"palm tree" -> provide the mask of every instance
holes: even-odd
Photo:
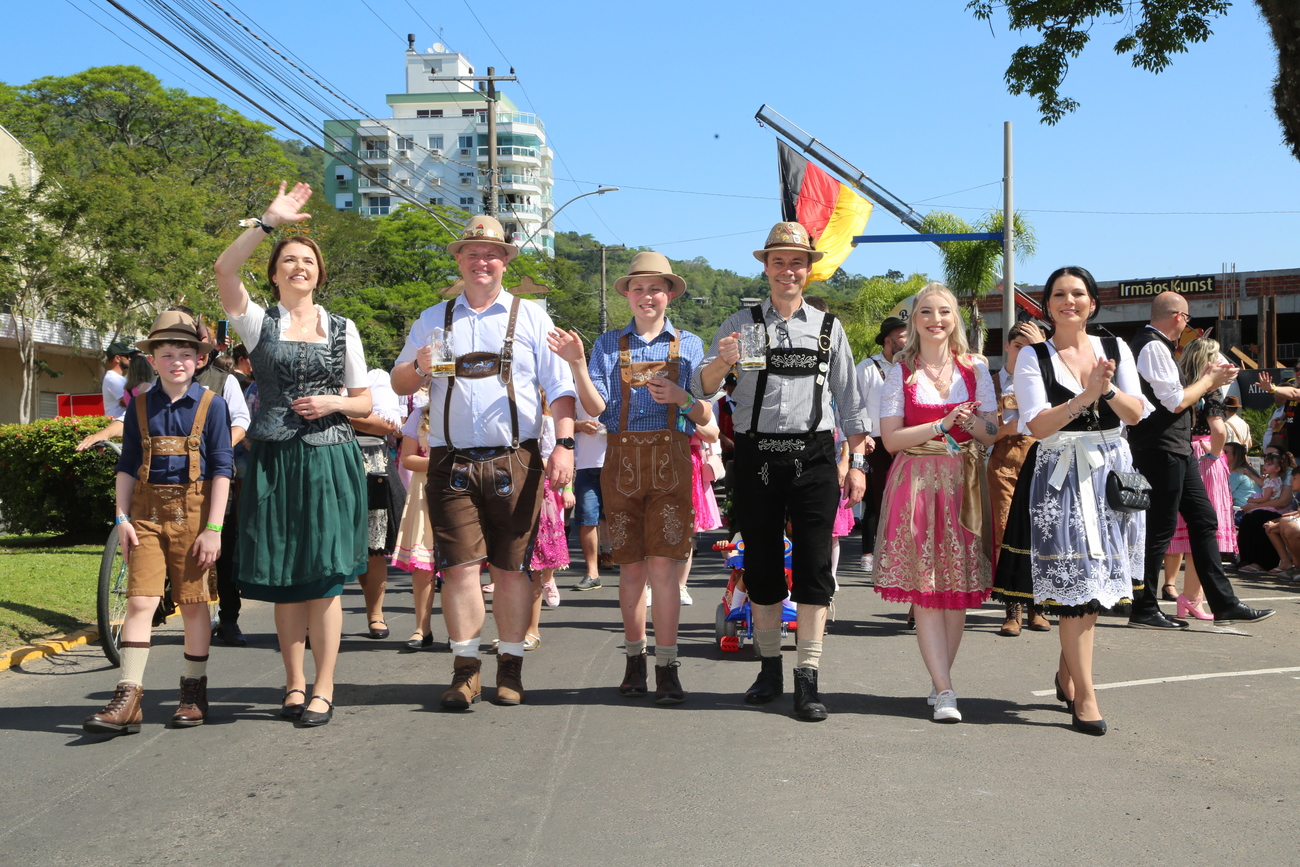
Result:
[[[955,241],[938,242],[946,286],[960,299],[969,299],[968,334],[972,351],[983,352],[984,329],[976,303],[995,288],[1000,277],[1000,265],[1003,253],[1001,240]],[[952,213],[937,211],[928,214],[922,221],[922,232],[940,234],[982,232],[999,233],[1003,232],[1004,214],[1000,211],[990,212],[972,225]],[[1014,250],[1018,262],[1031,257],[1036,251],[1036,237],[1032,228],[1022,214],[1013,214]]]

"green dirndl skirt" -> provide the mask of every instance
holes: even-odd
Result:
[[[273,602],[295,602],[340,595],[344,583],[366,570],[368,524],[366,474],[360,450],[354,441],[328,446],[311,446],[297,438],[281,442],[251,441],[240,499],[237,574],[242,597]]]

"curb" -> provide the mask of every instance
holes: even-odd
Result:
[[[33,644],[0,654],[0,672],[21,666],[26,660],[43,658],[67,651],[77,646],[95,641],[99,638],[98,628],[89,627],[62,636],[40,641]]]

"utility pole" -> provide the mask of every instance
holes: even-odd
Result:
[[[1015,322],[1016,313],[1014,271],[1014,221],[1013,198],[1012,141],[1012,123],[1004,121],[1004,206],[1002,339],[1004,347],[1008,342],[1008,335]]]
[[[626,249],[623,245],[609,246],[602,245],[600,249],[601,253],[601,279],[599,301],[599,312],[600,334],[608,330],[607,311],[607,290],[606,275],[607,267],[606,254],[608,250],[622,250]]]
[[[599,316],[600,334],[608,330],[607,311],[607,251],[612,250],[619,251],[627,248],[622,245],[614,245],[608,246],[602,245],[597,248],[601,255],[601,272],[599,298]],[[579,248],[580,252],[591,251],[591,248]]]
[[[486,82],[487,87],[485,95],[488,102],[487,111],[488,141],[488,192],[485,208],[486,214],[494,217],[498,214],[499,185],[496,122],[496,81],[517,81],[513,67],[510,75],[496,76],[494,67],[487,67],[487,76],[430,76],[430,81],[461,81]]]

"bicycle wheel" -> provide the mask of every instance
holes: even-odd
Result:
[[[118,528],[114,525],[107,539],[100,566],[97,602],[98,624],[101,646],[105,656],[114,667],[120,665],[119,643],[121,631],[127,608],[127,592],[128,574],[127,565],[121,551]]]

